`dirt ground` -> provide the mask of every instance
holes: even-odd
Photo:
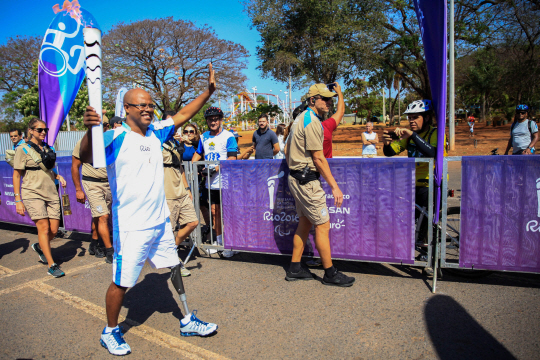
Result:
[[[486,126],[486,123],[475,123],[474,130],[474,137],[470,137],[469,127],[466,123],[460,122],[456,129],[455,150],[448,153],[449,156],[457,156],[490,155],[491,149],[498,148],[498,153],[502,155],[506,148],[509,137],[511,124],[499,126]],[[333,156],[360,156],[362,153],[362,146],[361,135],[365,130],[365,125],[341,125],[334,134],[333,141]],[[240,131],[241,138],[239,144],[242,152],[251,145],[252,133],[254,132],[252,131]],[[391,130],[395,128],[376,124],[374,129],[379,135],[379,139],[382,139],[382,135],[384,130]],[[382,140],[378,148],[378,155],[383,156],[382,149]],[[408,121],[402,121],[400,127],[408,127]],[[448,137],[449,131],[447,127],[446,132]]]

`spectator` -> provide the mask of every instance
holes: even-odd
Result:
[[[474,127],[475,119],[472,115],[468,117],[468,124],[470,128],[470,137],[474,137]]]
[[[124,119],[120,117],[114,116],[110,121],[110,128],[114,130],[115,129],[121,126],[124,120]]]
[[[316,84],[310,87],[307,97],[308,109],[298,116],[291,127],[285,151],[287,163],[290,169],[288,181],[291,194],[295,200],[299,221],[293,240],[293,252],[289,269],[286,274],[286,281],[305,280],[313,280],[313,274],[301,266],[301,259],[311,227],[315,225],[315,243],[322,260],[324,271],[323,284],[337,286],[351,286],[356,279],[347,276],[337,270],[332,264],[329,236],[330,223],[328,209],[326,205],[326,195],[319,179],[321,174],[331,188],[336,207],[340,207],[343,200],[343,195],[331,172],[323,152],[324,132],[320,120],[328,111],[333,97],[338,94],[332,92],[323,84]]]
[[[182,143],[184,150],[182,157],[183,161],[191,161],[199,145],[200,137],[198,126],[194,123],[188,123],[183,129],[183,133],[180,142]]]
[[[202,135],[197,149],[192,159],[193,163],[199,161],[204,157],[205,161],[218,161],[237,160],[238,147],[233,134],[227,131],[222,128],[223,114],[222,110],[216,107],[211,107],[206,110],[204,114],[209,130]],[[219,165],[210,165],[210,187],[207,192],[211,205],[212,221],[215,230],[218,245],[223,246],[222,234],[221,211],[221,201],[220,197],[221,185],[221,175],[219,172]],[[225,257],[230,257],[234,255],[234,251],[224,251],[222,255]]]
[[[333,82],[334,86],[332,87],[336,92],[338,96],[338,101],[336,113],[335,113],[328,119],[323,121],[322,124],[324,131],[324,135],[323,150],[325,158],[333,158],[332,148],[332,144],[333,134],[339,125],[343,118],[345,111],[345,107],[344,98],[340,86],[337,82]]]
[[[374,158],[377,154],[377,150],[375,144],[379,143],[378,134],[373,131],[373,122],[367,122],[366,127],[366,131],[362,133],[362,139],[363,143],[362,152],[362,156],[368,158]]]
[[[284,137],[286,126],[283,124],[279,124],[276,129],[276,135],[278,139],[279,148],[279,152],[278,153],[274,155],[274,159],[285,159],[284,148],[285,150],[285,141]]]
[[[60,277],[66,275],[54,261],[51,252],[50,242],[55,236],[58,230],[60,222],[60,199],[54,181],[55,177],[64,188],[67,184],[63,177],[52,172],[56,161],[56,155],[54,151],[44,140],[49,130],[44,121],[35,118],[30,121],[28,130],[29,138],[27,142],[17,148],[14,160],[13,185],[16,207],[16,212],[23,217],[26,211],[35,223],[38,231],[38,243],[32,244],[32,248],[38,255],[41,261],[48,264],[48,274],[54,277]],[[23,176],[22,187],[20,181]]]
[[[252,139],[255,150],[255,159],[273,159],[273,156],[279,152],[279,148],[277,135],[271,130],[269,129],[268,118],[268,114],[263,114],[259,116],[258,122],[259,128],[253,133],[253,137]]]
[[[507,156],[511,147],[513,150],[513,155],[525,155],[534,154],[535,150],[534,146],[538,140],[538,127],[536,123],[528,118],[529,112],[529,106],[523,104],[516,106],[516,111],[515,120],[511,127],[511,134],[505,153]]]

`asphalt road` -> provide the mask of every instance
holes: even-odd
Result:
[[[438,281],[437,294],[431,294],[431,281],[423,277],[419,269],[410,267],[338,261],[336,267],[357,278],[352,288],[327,287],[321,284],[322,269],[313,269],[319,280],[289,283],[284,280],[288,257],[244,253],[227,260],[196,257],[187,264],[193,275],[185,280],[189,304],[202,320],[219,324],[218,334],[207,338],[184,338],[179,336],[179,320],[182,316],[175,293],[168,280],[168,271],[145,267],[137,285],[128,291],[121,314],[127,340],[133,351],[129,359],[197,358],[267,359],[309,358],[332,359],[513,359],[538,359],[540,352],[540,275],[499,273],[481,279],[467,280],[446,274]],[[104,295],[112,277],[110,265],[87,254],[89,237],[73,233],[69,239],[54,239],[53,256],[61,260],[66,276],[58,279],[51,278],[30,247],[37,237],[34,229],[0,223],[0,322],[1,326],[0,359],[38,359],[113,358],[99,343],[99,335],[105,324]]]

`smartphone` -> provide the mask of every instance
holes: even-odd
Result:
[[[336,83],[329,83],[331,84],[326,84],[326,85],[331,92],[333,89],[336,85]]]
[[[392,140],[399,140],[399,136],[393,131],[387,131],[386,133],[390,136]]]

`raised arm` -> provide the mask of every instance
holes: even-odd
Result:
[[[215,77],[211,62],[208,66],[209,71],[208,84],[208,89],[191,102],[182,108],[177,114],[172,117],[175,125],[175,130],[182,126],[194,116],[205,104],[216,89]]]
[[[336,127],[339,126],[340,122],[341,122],[345,112],[345,106],[343,93],[342,93],[340,85],[336,82],[334,83],[336,84],[334,88],[336,92],[338,95],[338,101],[336,113],[332,115],[332,117],[335,121],[336,123]]]

